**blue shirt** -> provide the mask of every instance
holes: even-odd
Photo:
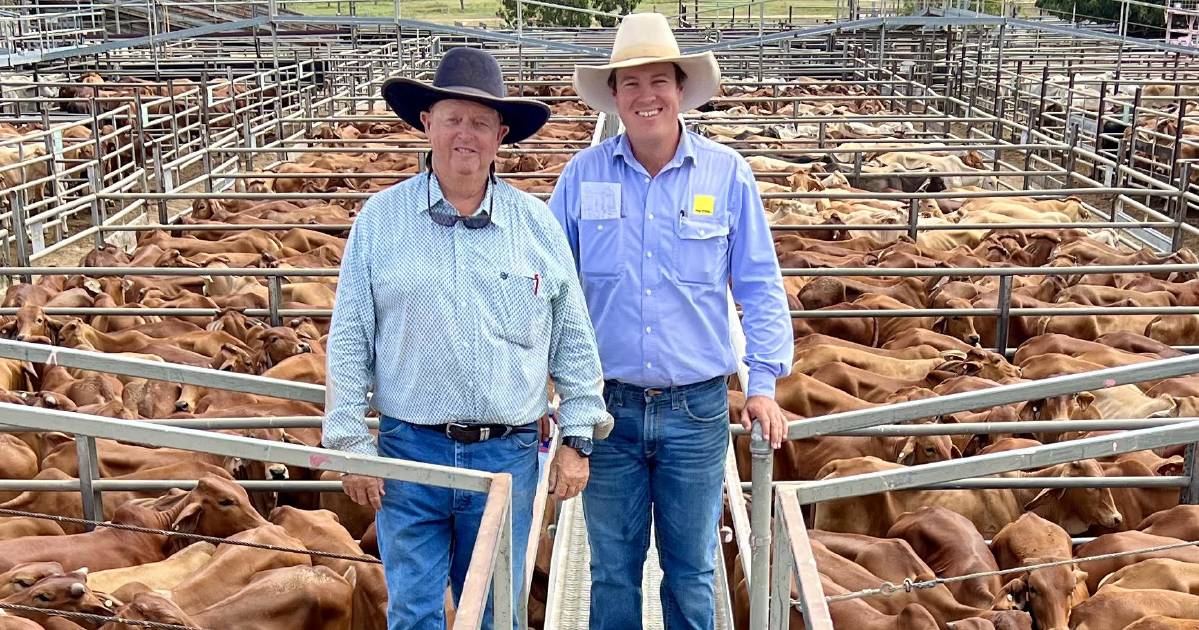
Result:
[[[595,328],[605,377],[644,387],[687,385],[737,371],[730,339],[727,293],[731,277],[734,300],[742,306],[747,346],[745,361],[749,370],[748,395],[774,396],[775,380],[790,373],[793,354],[792,328],[781,275],[760,195],[748,163],[737,152],[684,129],[674,158],[653,178],[635,158],[625,133],[578,153],[565,168],[548,203],[567,234]]]
[[[564,435],[592,436],[593,425],[609,420],[602,398],[602,378],[594,337],[566,240],[545,204],[503,182],[489,185],[477,214],[491,210],[491,225],[472,230],[459,223],[447,228],[434,222],[428,212],[458,213],[443,197],[436,176],[421,174],[370,197],[353,224],[344,253],[329,337],[324,445],[374,456],[377,447],[364,422],[368,389],[373,388],[372,406],[383,414],[416,424],[440,424],[454,421],[524,425],[547,412],[547,373],[561,398],[558,419]]]

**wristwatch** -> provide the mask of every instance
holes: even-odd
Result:
[[[562,445],[569,447],[575,450],[579,456],[586,458],[592,454],[594,445],[592,439],[578,436],[567,436],[562,439]]]

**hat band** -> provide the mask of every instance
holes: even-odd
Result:
[[[660,44],[649,43],[649,44],[629,46],[622,47],[618,50],[614,50],[610,62],[614,63],[639,58],[668,58],[681,56],[677,45],[672,47]]]
[[[436,89],[473,95],[486,98],[502,100],[504,96],[498,96],[488,91],[473,87],[467,86],[445,86],[435,85]]]

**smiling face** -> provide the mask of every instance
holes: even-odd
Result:
[[[436,102],[430,110],[421,113],[421,119],[432,148],[434,171],[441,177],[452,176],[485,179],[503,138],[508,132],[508,127],[503,125],[497,111],[486,106],[470,101],[452,99]]]
[[[665,62],[627,68],[620,68],[615,71],[612,87],[619,114],[631,141],[635,143],[639,140],[658,142],[665,140],[677,132],[679,111],[683,85],[676,73],[676,66],[672,63]]]

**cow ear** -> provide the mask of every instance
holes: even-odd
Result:
[[[21,365],[22,371],[26,379],[26,389],[31,392],[38,391],[38,373],[32,364],[28,362],[22,362]]]
[[[960,449],[955,445],[951,445],[950,451],[951,459],[962,459],[963,455]]]
[[[1026,584],[1023,578],[1018,577],[1013,579],[1004,585],[996,596],[997,602],[1004,599],[1008,599],[1017,608],[1023,608],[1027,602],[1027,593]]]
[[[916,439],[912,436],[908,436],[905,440],[897,456],[896,463],[909,466],[914,464],[914,456],[916,445]]]
[[[1048,488],[1043,490],[1023,507],[1024,511],[1029,512],[1033,511],[1050,501],[1060,500],[1064,496],[1065,488]]]
[[[185,505],[171,525],[171,530],[186,533],[195,533],[198,528],[199,520],[204,508],[200,503],[196,502]]]
[[[990,436],[986,434],[976,434],[968,440],[963,451],[966,456],[973,456],[990,444]]]
[[[1089,576],[1087,572],[1079,568],[1075,567],[1073,573],[1077,583],[1085,584]]]
[[[1075,395],[1075,399],[1082,409],[1088,409],[1095,399],[1093,394],[1089,392],[1081,392],[1076,394]]]
[[[1155,474],[1159,476],[1179,476],[1184,474],[1185,463],[1183,456],[1175,455],[1156,464],[1153,468]]]
[[[944,334],[946,330],[947,326],[947,319],[944,317],[939,317],[934,320],[932,331],[937,333]]]
[[[282,435],[282,442],[292,444],[298,445],[307,446],[309,445],[285,430]]]

